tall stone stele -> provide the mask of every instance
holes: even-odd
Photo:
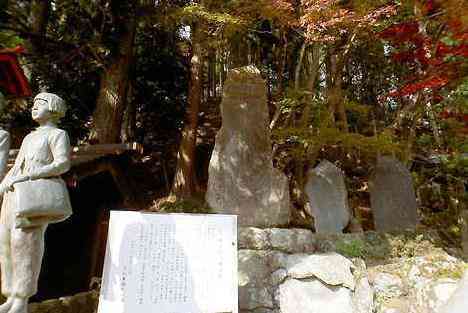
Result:
[[[228,73],[221,105],[222,127],[216,137],[215,147],[210,161],[208,186],[206,200],[216,213],[237,214],[240,226],[274,227],[288,224],[290,211],[288,183],[285,175],[273,167],[272,158],[272,148],[270,135],[266,85],[258,69],[252,66],[232,70]]]
[[[305,191],[308,197],[315,223],[315,229],[317,233],[342,233],[343,229],[347,226],[351,219],[351,215],[348,203],[348,196],[344,179],[344,175],[342,171],[331,162],[324,160],[316,167],[310,170],[307,176],[307,183],[305,187]]]
[[[377,231],[392,231],[410,229],[414,229],[418,222],[416,197],[410,171],[399,161],[391,157],[384,156],[378,158],[376,166],[369,182],[369,186],[371,205],[374,217],[375,227]]]

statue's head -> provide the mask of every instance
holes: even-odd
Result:
[[[67,109],[65,102],[62,98],[57,95],[52,93],[42,92],[37,95],[34,99],[34,103],[36,103],[36,101],[46,102],[48,107],[48,111],[50,112],[51,117],[53,121],[57,122],[62,118],[64,117]]]

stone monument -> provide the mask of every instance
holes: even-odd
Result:
[[[223,100],[221,104],[222,126],[216,137],[215,147],[209,164],[209,176],[206,200],[216,213],[238,214],[239,225],[246,226],[270,227],[288,224],[290,211],[288,182],[285,175],[273,167],[272,160],[272,148],[268,123],[269,118],[268,114],[266,84],[262,78],[258,69],[252,66],[230,70],[225,84]]]
[[[389,231],[409,229],[414,229],[418,222],[416,197],[410,171],[404,165],[394,158],[385,156],[378,158],[376,167],[369,182],[369,186],[371,205],[374,216],[375,227],[377,231]]]
[[[4,194],[0,217],[0,255],[1,277],[1,291],[7,298],[6,302],[0,305],[0,313],[26,313],[28,309],[28,299],[37,292],[37,287],[44,249],[44,236],[48,223],[61,221],[70,214],[71,207],[64,181],[57,177],[70,169],[70,145],[67,133],[55,126],[59,119],[65,115],[66,109],[64,101],[55,94],[41,93],[35,97],[32,109],[32,118],[39,124],[38,128],[26,136],[23,141],[14,165],[2,181],[0,185],[0,194]],[[66,212],[59,216],[56,211]]]
[[[351,217],[350,211],[348,203],[347,192],[343,174],[341,170],[332,163],[324,159],[316,168],[310,170],[307,176],[307,182],[305,189],[308,197],[315,223],[315,229],[317,233],[342,233],[343,229],[347,226],[350,221]]]

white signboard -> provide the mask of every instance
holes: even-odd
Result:
[[[238,312],[237,249],[237,217],[230,215],[161,214],[120,211],[111,212],[102,286],[99,302],[98,313],[211,313]]]

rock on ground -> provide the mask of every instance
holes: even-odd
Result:
[[[450,297],[444,304],[440,306],[440,310],[436,313],[453,313],[464,312],[468,311],[468,270],[466,270],[464,275],[458,284],[455,290]]]
[[[280,312],[285,313],[307,312],[312,313],[371,313],[373,293],[368,281],[364,262],[355,260],[354,262],[336,253],[322,253],[318,254],[300,253],[289,254],[277,249],[285,249],[280,245],[272,245],[272,237],[280,238],[287,235],[283,232],[289,232],[289,238],[297,238],[291,240],[291,244],[297,243],[298,234],[290,230],[277,231],[277,229],[259,230],[251,228],[241,229],[244,245],[263,249],[239,249],[239,303],[241,312],[266,313]]]

